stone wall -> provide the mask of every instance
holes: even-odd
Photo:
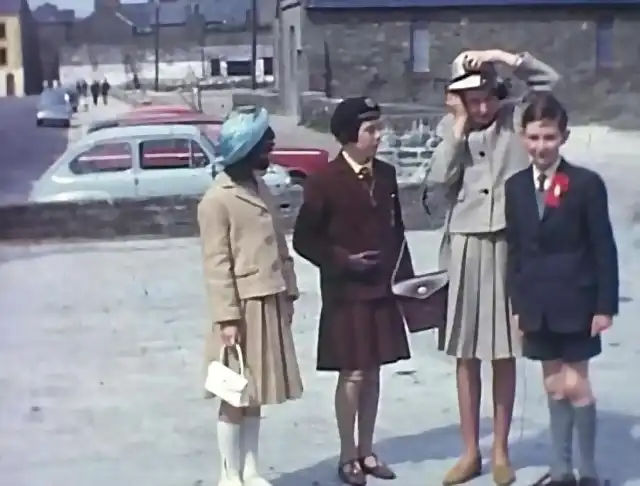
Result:
[[[0,206],[0,241],[86,239],[107,240],[133,236],[170,238],[196,236],[198,231],[196,210],[200,197],[166,197],[137,200],[122,200],[111,203],[93,201],[84,203],[52,203],[4,206]],[[430,226],[437,227],[442,221],[429,221],[424,215],[420,202],[419,186],[409,186],[400,192],[407,229],[423,229]],[[279,216],[288,230],[292,230],[299,205],[299,200],[291,210],[281,212]]]
[[[443,102],[444,82],[449,74],[449,63],[463,49],[503,48],[515,52],[528,51],[555,67],[564,77],[556,92],[571,108],[574,123],[604,122],[613,126],[631,128],[640,126],[640,71],[637,66],[640,49],[640,11],[610,9],[606,11],[598,10],[551,8],[529,10],[511,7],[499,9],[490,8],[445,10],[431,9],[388,9],[384,11],[359,10],[354,12],[308,10],[302,33],[310,90],[322,92],[326,73],[325,49],[327,45],[333,96],[338,98],[365,93],[381,101],[438,105]],[[612,40],[612,63],[597,66],[597,22],[603,15],[614,16]],[[429,49],[429,72],[414,72],[413,62],[419,49]],[[412,45],[412,31],[425,26],[430,34],[430,46]]]

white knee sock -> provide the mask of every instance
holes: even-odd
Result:
[[[221,480],[240,480],[241,458],[241,446],[240,442],[241,438],[241,425],[218,421],[217,428],[217,436],[220,454],[222,459],[221,470]]]
[[[260,417],[246,416],[242,425],[242,450],[244,462],[242,475],[245,483],[254,486],[267,486],[270,484],[259,475],[259,446],[260,424]]]

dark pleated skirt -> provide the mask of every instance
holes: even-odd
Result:
[[[324,302],[321,313],[319,331],[317,357],[317,371],[344,371],[367,370],[410,358],[410,351],[404,321],[393,298],[383,298],[367,301],[348,301]]]

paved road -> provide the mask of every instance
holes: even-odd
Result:
[[[84,113],[75,114],[71,129],[40,127],[35,125],[38,96],[22,98],[0,98],[0,204],[13,204],[25,202],[31,187],[31,183],[37,180],[65,149],[70,141],[72,142],[81,136],[85,125],[95,120],[112,117],[129,109],[129,106],[118,100],[111,100],[108,106],[99,106]]]
[[[31,187],[31,183],[39,178],[46,169],[66,148],[68,137],[68,130],[60,128],[38,128],[35,123],[38,97],[33,96],[24,98],[0,98],[0,174],[0,204],[6,204],[24,202]]]

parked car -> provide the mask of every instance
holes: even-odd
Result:
[[[202,195],[210,185],[213,173],[214,148],[210,139],[195,126],[162,124],[120,127],[103,129],[86,136],[69,148],[58,159],[33,186],[29,198],[31,202],[94,200],[107,200],[182,195]],[[265,174],[265,181],[282,209],[291,208],[294,195],[291,190],[291,180],[285,170],[274,166]]]
[[[195,125],[201,128],[213,142],[217,140],[222,122],[222,118],[191,111],[184,111],[180,113],[173,113],[160,110],[156,111],[140,111],[135,116],[130,113],[126,116],[94,123],[89,129],[88,133],[107,128],[118,126],[128,126],[174,124],[180,124]],[[294,184],[301,184],[308,175],[315,172],[328,163],[329,159],[329,154],[326,150],[310,148],[290,148],[278,146],[276,139],[276,147],[271,155],[273,162],[286,168]]]
[[[61,126],[66,128],[70,127],[73,114],[73,110],[65,90],[61,88],[46,88],[41,94],[37,105],[36,122],[37,126]]]

